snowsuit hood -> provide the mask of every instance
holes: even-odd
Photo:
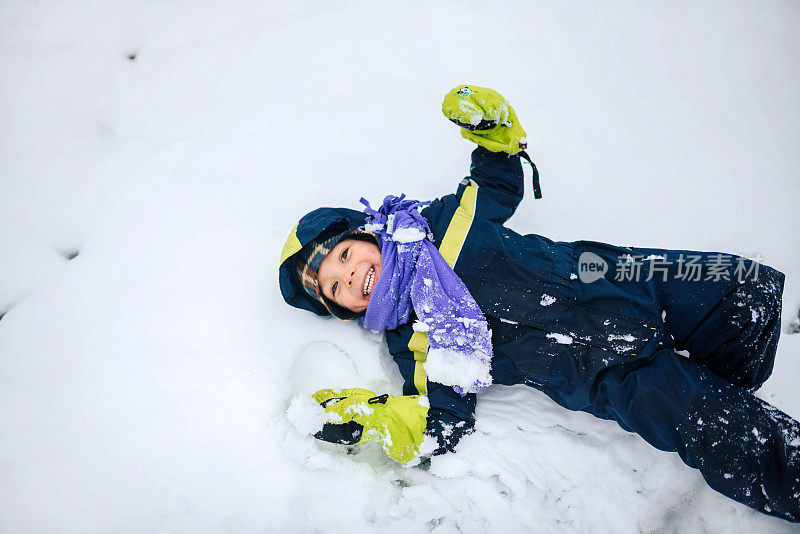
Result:
[[[285,243],[280,257],[279,274],[279,285],[284,300],[291,306],[312,312],[321,316],[327,316],[331,314],[322,303],[310,297],[303,288],[301,283],[296,274],[296,263],[298,259],[298,254],[304,246],[312,241],[325,239],[342,232],[355,230],[365,224],[365,216],[362,212],[346,208],[321,207],[304,215],[290,233]]]

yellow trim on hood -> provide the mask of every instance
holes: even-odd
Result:
[[[299,220],[292,230],[285,243],[281,255],[279,265],[281,265],[291,256],[301,250],[302,246],[296,234],[296,231],[299,225]]]

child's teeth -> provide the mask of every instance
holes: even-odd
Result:
[[[371,290],[372,283],[374,279],[374,267],[371,267],[366,278],[363,290],[363,295],[366,296],[370,294]]]

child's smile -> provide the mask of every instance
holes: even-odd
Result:
[[[381,256],[380,251],[376,245],[372,243],[353,239],[345,239],[340,242],[330,251],[322,262],[319,269],[318,278],[322,294],[328,299],[345,308],[357,313],[366,309],[375,286],[381,274]]]

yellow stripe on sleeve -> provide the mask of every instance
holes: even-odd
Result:
[[[427,360],[428,337],[426,332],[414,332],[408,344],[408,348],[413,352],[415,362],[414,379],[414,384],[417,390],[420,395],[426,395],[426,390],[427,376],[423,364]]]
[[[454,267],[471,226],[474,217],[478,186],[475,182],[471,181],[471,184],[464,190],[459,207],[456,210],[446,231],[439,249],[446,262],[452,267]]]

